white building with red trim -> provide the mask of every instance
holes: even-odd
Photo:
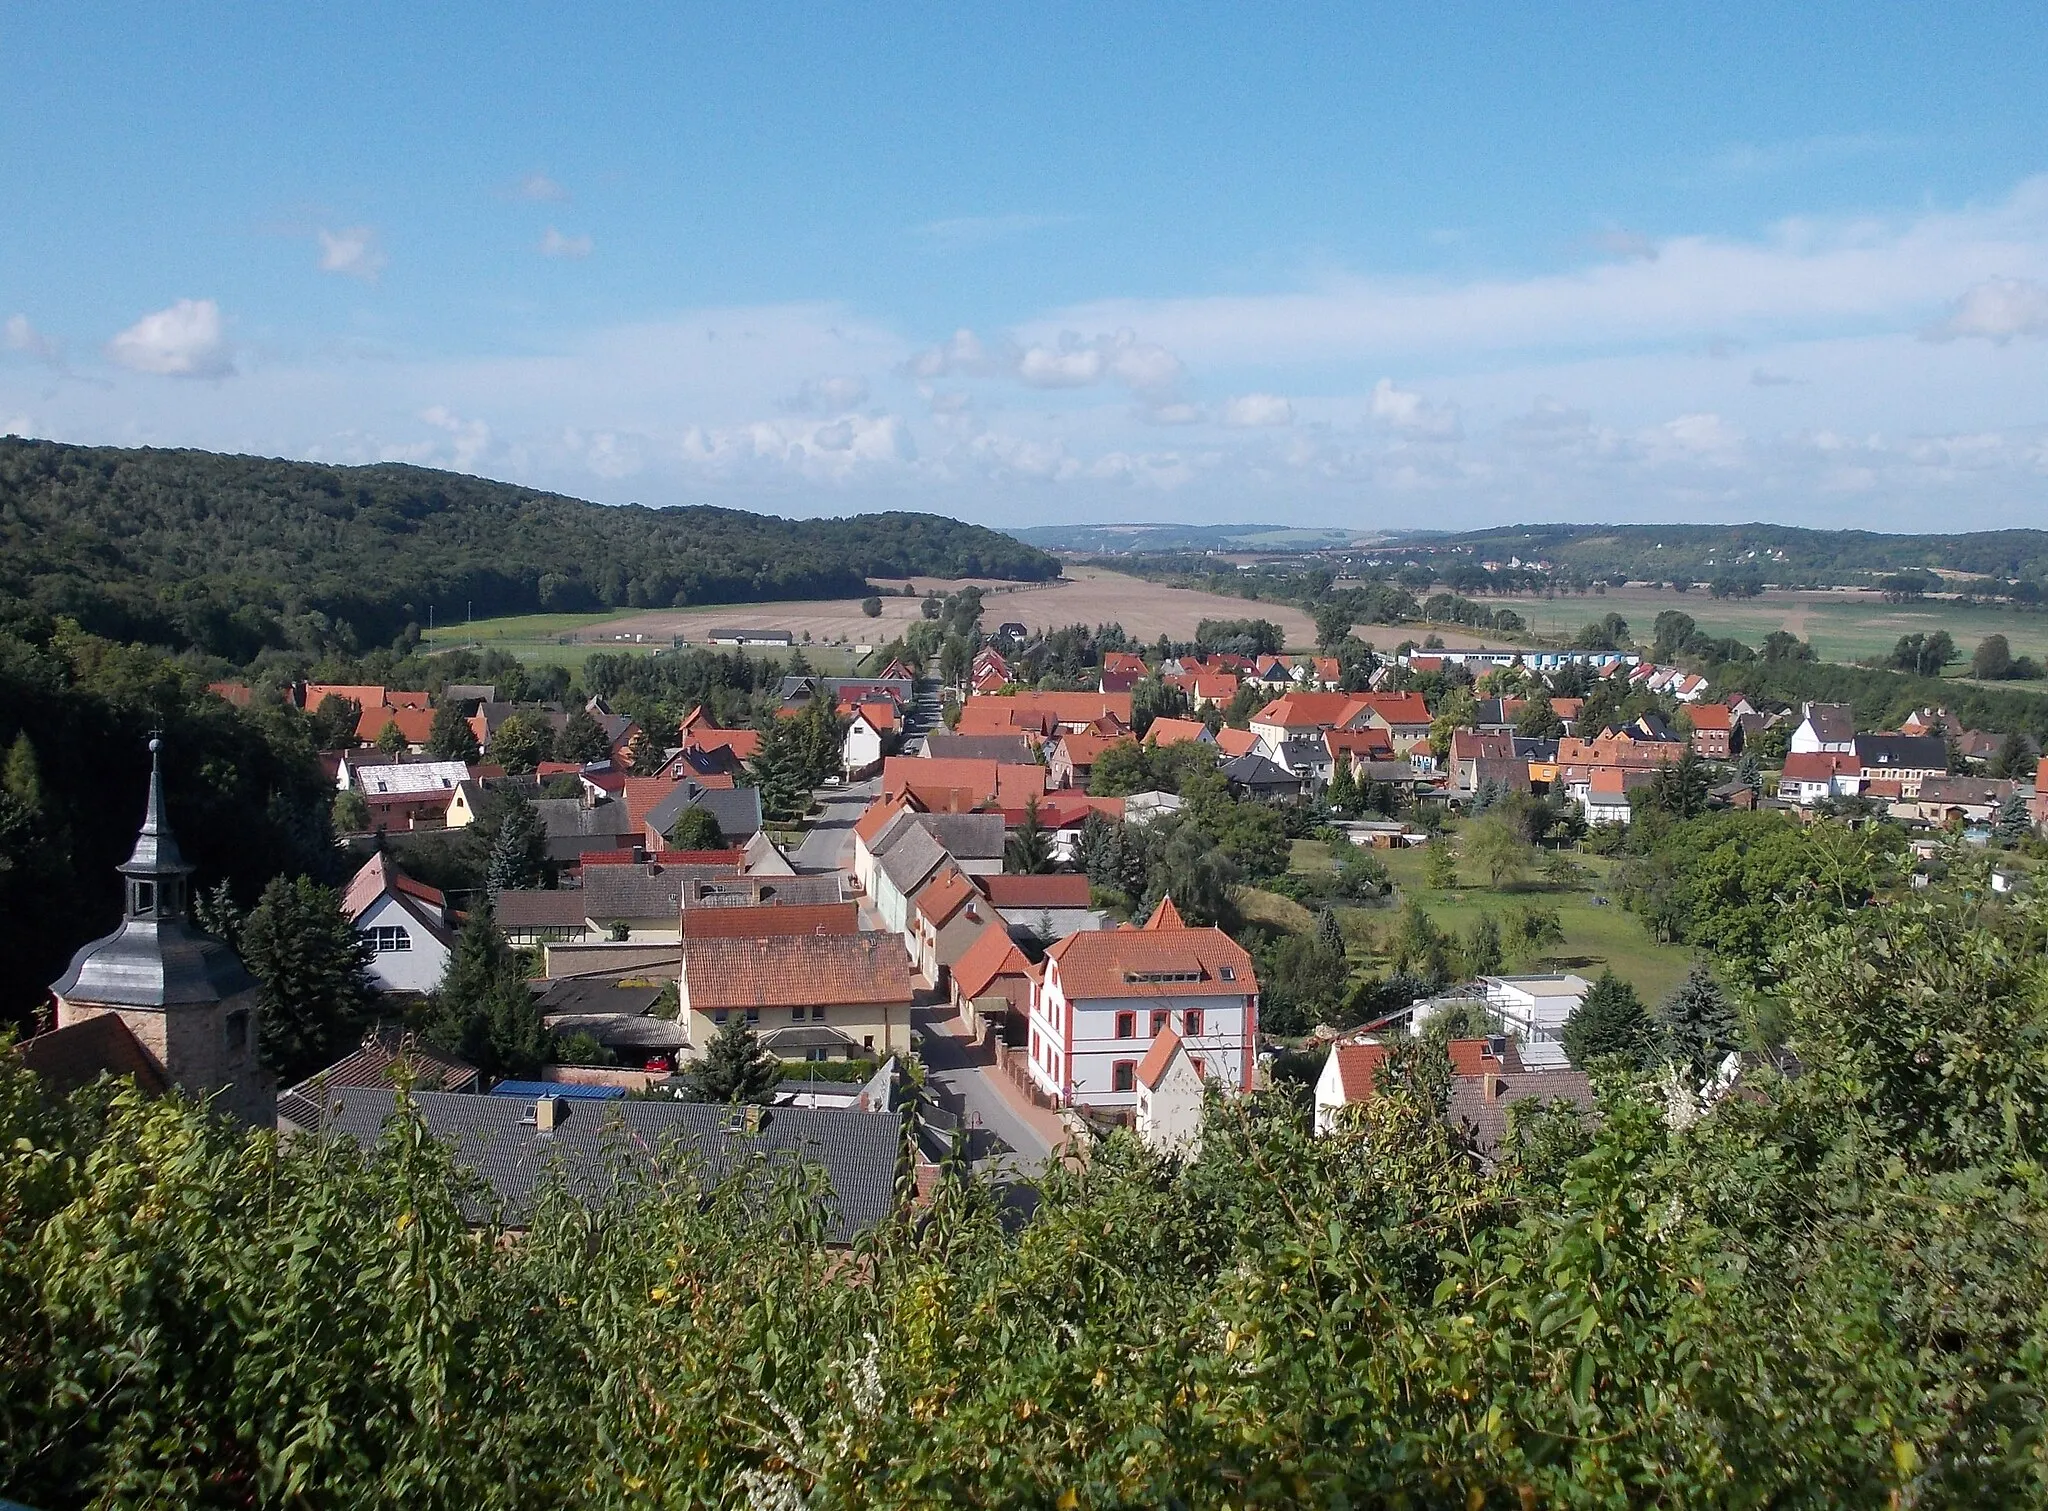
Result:
[[[1163,901],[1144,927],[1071,934],[1048,950],[1032,997],[1027,1064],[1035,1086],[1059,1104],[1135,1113],[1140,1101],[1139,1070],[1154,1042],[1169,1030],[1179,1038],[1196,1076],[1235,1090],[1250,1090],[1254,1064],[1259,988],[1250,955],[1221,929],[1187,927],[1169,898]]]

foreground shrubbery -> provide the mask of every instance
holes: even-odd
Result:
[[[234,1137],[175,1103],[39,1108],[25,1075],[0,1074],[0,1483],[36,1505],[1107,1505],[2010,1504],[2042,1500],[2048,1225],[2042,1167],[2048,1050],[2041,911],[1939,897],[1864,911],[1799,941],[1786,992],[1808,1073],[1695,1116],[1682,1097],[1617,1085],[1597,1137],[1559,1120],[1533,1119],[1512,1159],[1482,1174],[1435,1117],[1426,1089],[1389,1088],[1353,1133],[1316,1142],[1284,1096],[1217,1110],[1202,1158],[1179,1169],[1116,1140],[1084,1172],[1054,1176],[1032,1220],[1009,1232],[985,1189],[954,1183],[925,1216],[872,1235],[851,1258],[822,1248],[812,1194],[787,1182],[774,1202],[684,1188],[596,1213],[553,1203],[520,1242],[468,1228],[442,1152],[405,1125],[375,1153]]]

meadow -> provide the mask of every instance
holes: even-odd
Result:
[[[1947,630],[1966,659],[1982,639],[1996,632],[2007,636],[2014,655],[2048,656],[2048,615],[1939,599],[1894,605],[1868,590],[1769,591],[1757,599],[1714,599],[1698,589],[1682,594],[1667,589],[1631,588],[1553,598],[1505,599],[1544,637],[1570,638],[1584,625],[1614,611],[1626,618],[1635,637],[1647,641],[1658,613],[1674,609],[1689,614],[1709,636],[1733,636],[1755,647],[1773,630],[1785,630],[1811,643],[1822,661],[1849,662],[1887,655],[1901,636]]]
[[[1369,936],[1376,954],[1395,926],[1399,908],[1413,900],[1445,931],[1463,939],[1482,913],[1490,913],[1504,926],[1515,909],[1532,906],[1557,910],[1565,942],[1543,950],[1532,959],[1512,962],[1510,969],[1529,972],[1568,971],[1592,978],[1608,967],[1633,985],[1647,1005],[1663,999],[1683,978],[1696,957],[1688,947],[1653,942],[1638,919],[1610,898],[1605,889],[1614,862],[1601,857],[1575,853],[1570,857],[1588,871],[1585,883],[1571,890],[1549,886],[1533,870],[1520,882],[1494,888],[1461,859],[1457,888],[1439,892],[1425,885],[1426,855],[1421,848],[1376,853],[1396,885],[1395,906],[1339,910],[1349,936],[1356,944]],[[1329,868],[1333,863],[1322,841],[1304,840],[1295,842],[1292,868],[1306,873]]]

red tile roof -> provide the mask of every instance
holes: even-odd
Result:
[[[1859,773],[1861,769],[1860,759],[1850,752],[1800,752],[1787,755],[1781,775],[1782,779],[1798,781],[1826,781],[1838,775]]]
[[[130,1075],[141,1090],[161,1096],[169,1087],[163,1073],[120,1016],[105,1012],[23,1041],[14,1047],[24,1067],[36,1073],[51,1092],[62,1094],[93,1082],[103,1072],[119,1077]]]
[[[1182,1042],[1178,1034],[1169,1026],[1155,1037],[1136,1070],[1136,1077],[1139,1083],[1150,1089],[1156,1089],[1172,1059]]]
[[[963,870],[956,865],[945,865],[916,895],[913,906],[935,928],[942,928],[963,910],[973,905],[982,895]]]
[[[900,813],[922,811],[913,798],[906,794],[900,793],[895,796],[880,798],[871,803],[854,826],[855,836],[864,843],[872,846],[881,833]]]
[[[988,995],[1002,983],[1001,993],[1020,1009],[1028,1005],[1030,984],[1034,976],[1033,968],[1002,927],[991,923],[974,941],[952,967],[954,983],[962,1000],[970,1000]]]
[[[783,938],[800,935],[856,935],[859,931],[858,908],[854,902],[815,904],[769,904],[750,906],[684,908],[681,916],[683,937],[690,939],[726,938],[743,939]]]
[[[1161,747],[1168,747],[1182,743],[1208,739],[1206,724],[1196,720],[1173,718],[1157,718],[1148,727],[1145,737],[1145,744]]]
[[[1159,931],[1184,930],[1187,926],[1171,896],[1166,895],[1143,926],[1146,930]]]
[[[1431,716],[1421,694],[1413,692],[1397,693],[1367,692],[1350,696],[1354,705],[1353,715],[1345,722],[1355,724],[1360,714],[1376,714],[1387,723],[1394,726],[1429,725]]]
[[[1732,713],[1725,705],[1706,703],[1691,705],[1687,712],[1693,727],[1696,731],[1726,733],[1732,729]]]
[[[741,851],[734,849],[696,850],[676,850],[664,849],[636,852],[630,848],[605,851],[584,852],[578,859],[582,866],[652,863],[663,866],[723,866],[737,872],[745,859]]]
[[[1377,1043],[1336,1044],[1330,1052],[1336,1057],[1340,1097],[1346,1105],[1369,1100],[1376,1092],[1376,1074],[1389,1055],[1388,1046]]]
[[[1003,874],[976,877],[974,882],[997,908],[1036,908],[1063,909],[1086,908],[1090,900],[1089,878],[1080,873],[1050,873],[1033,875]]]
[[[387,725],[395,724],[407,744],[424,745],[430,736],[434,715],[430,709],[379,705],[375,707],[365,706],[361,711],[357,728],[357,739],[373,743],[380,739]]]
[[[1260,745],[1260,737],[1248,730],[1226,727],[1216,731],[1215,739],[1218,749],[1233,759],[1251,753]]]
[[[1344,724],[1354,710],[1354,696],[1337,692],[1291,692],[1274,699],[1251,716],[1251,722],[1291,728],[1330,728]]]
[[[907,958],[900,939],[892,933],[867,932],[851,935],[794,935],[770,939],[684,938],[682,968],[691,1008],[702,1012],[722,1008],[764,1008],[848,1004],[910,1004],[913,994]]]
[[[1048,953],[1049,970],[1056,965],[1063,989],[1070,999],[1133,998],[1168,996],[1245,996],[1259,991],[1250,955],[1218,928],[1155,928],[1144,929],[1076,933],[1056,943]]]

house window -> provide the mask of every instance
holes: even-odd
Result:
[[[368,931],[374,951],[378,953],[397,952],[410,952],[412,942],[408,931],[400,926],[376,926]]]
[[[1163,1031],[1169,1023],[1171,1015],[1170,1010],[1153,1010],[1150,1015],[1150,1035],[1155,1037]]]
[[[874,1046],[874,1042],[872,1034],[863,1037],[863,1046],[865,1049],[872,1050]]]
[[[1120,1039],[1132,1038],[1136,1036],[1136,1012],[1122,1011],[1115,1015],[1115,1036]]]
[[[803,1022],[807,1016],[805,1007],[799,1006],[791,1009],[791,1019],[795,1022]]]
[[[1236,979],[1234,966],[1226,965],[1220,968],[1219,973],[1221,980],[1228,982],[1232,982]]]
[[[716,1009],[711,1014],[712,1021],[716,1024],[723,1025],[728,1021],[730,1014],[730,1009]]]
[[[133,911],[138,914],[148,913],[155,905],[155,888],[153,883],[146,881],[137,881],[132,884],[134,899]]]
[[[1198,1036],[1202,1033],[1203,1016],[1201,1009],[1190,1009],[1183,1012],[1183,1023],[1182,1030],[1183,1036],[1191,1037]]]
[[[228,1014],[223,1022],[226,1047],[231,1054],[239,1054],[247,1050],[249,1035],[249,1013],[245,1010],[236,1010]]]
[[[761,1015],[761,1009],[757,1007],[751,1007],[746,1010],[746,1018],[749,1024],[759,1023]]]
[[[1205,1061],[1199,1057],[1190,1057],[1190,1063],[1198,1078],[1206,1078]]]
[[[1136,1066],[1135,1061],[1119,1061],[1114,1065],[1112,1075],[1112,1090],[1119,1093],[1128,1093],[1134,1090]]]
[[[823,1005],[816,1005],[811,1008],[811,1019],[815,1022],[822,1022],[826,1020],[827,1014],[827,1008]]]

